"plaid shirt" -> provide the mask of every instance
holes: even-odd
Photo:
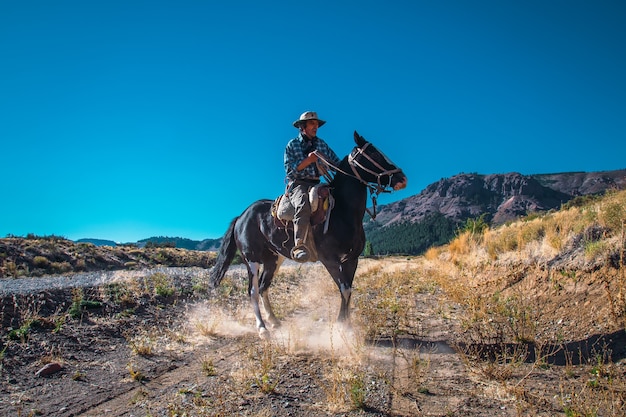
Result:
[[[311,151],[316,150],[325,156],[325,158],[335,165],[339,165],[340,161],[336,154],[328,145],[325,141],[318,137],[313,138],[311,141],[307,141],[300,132],[299,136],[289,141],[285,149],[284,158],[284,165],[288,181],[292,181],[296,179],[316,179],[320,177],[315,163],[311,164],[301,171],[297,171],[297,167],[308,155]]]

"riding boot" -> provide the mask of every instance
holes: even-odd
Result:
[[[294,227],[295,245],[291,251],[291,255],[292,259],[298,262],[307,262],[310,256],[308,248],[305,244],[309,229],[308,225],[302,225],[294,222]]]

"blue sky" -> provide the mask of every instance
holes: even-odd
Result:
[[[284,191],[283,148],[298,131],[290,125],[304,110],[315,110],[328,123],[317,132],[342,157],[352,149],[352,132],[356,130],[384,151],[409,176],[408,188],[380,198],[382,204],[419,194],[429,183],[464,172],[491,173],[519,172],[523,174],[626,169],[626,2],[561,0],[317,1],[312,3],[277,1],[56,1],[0,1],[0,127],[2,191],[0,199],[0,235],[61,235],[71,239],[98,238],[127,242],[158,235],[203,239],[220,237],[234,217],[255,199],[275,197]]]

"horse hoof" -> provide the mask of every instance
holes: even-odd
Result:
[[[260,328],[259,327],[258,333],[259,331],[259,336],[260,338],[265,340],[270,338],[270,332],[264,327]]]
[[[269,320],[270,324],[273,329],[276,329],[281,327],[281,322],[277,319],[273,319],[275,320]]]

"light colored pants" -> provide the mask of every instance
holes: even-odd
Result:
[[[308,195],[311,184],[304,184],[296,182],[290,189],[288,197],[295,210],[293,221],[294,227],[295,246],[306,244],[307,238],[310,227],[310,222],[311,208]]]

